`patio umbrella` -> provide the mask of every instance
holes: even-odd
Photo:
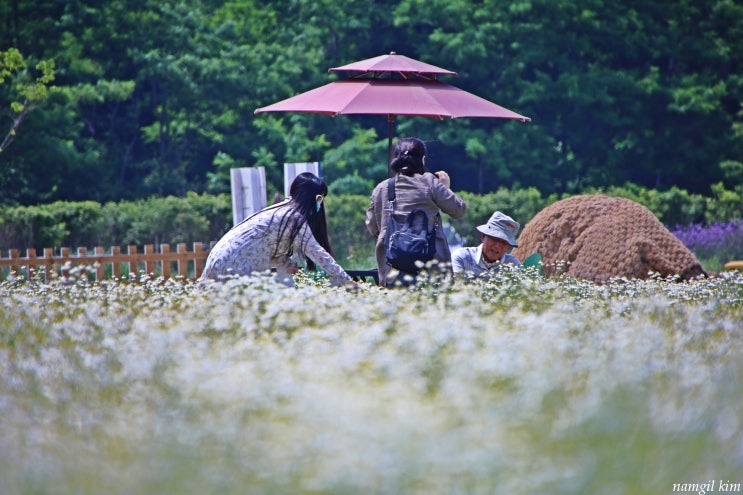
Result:
[[[341,114],[379,114],[388,116],[388,165],[391,158],[394,117],[398,115],[443,118],[477,117],[515,119],[528,123],[530,119],[459,88],[436,80],[438,75],[455,75],[457,73],[393,53],[329,69],[329,73],[345,71],[354,73],[351,77],[330,83],[270,105],[256,109],[254,113],[271,112],[299,112],[318,113],[333,116]]]

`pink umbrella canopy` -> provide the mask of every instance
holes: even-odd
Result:
[[[317,88],[268,106],[257,109],[254,113],[269,112],[299,112],[318,113],[334,116],[341,114],[400,115],[429,117],[442,119],[446,117],[454,118],[469,117],[501,118],[514,119],[526,122],[531,119],[451,85],[435,80],[357,79],[344,79]]]
[[[388,116],[388,163],[391,158],[394,115],[431,117],[442,119],[446,117],[454,118],[471,117],[515,119],[528,123],[531,119],[456,87],[436,80],[437,75],[456,75],[456,73],[400,55],[392,53],[329,69],[329,72],[347,71],[360,73],[350,78],[337,81],[255,110],[255,114],[266,112],[297,112],[318,113],[333,116],[341,114],[380,114]]]
[[[376,57],[356,62],[339,67],[329,69],[329,72],[338,72],[343,71],[367,73],[372,73],[377,76],[387,73],[400,74],[404,77],[409,74],[426,75],[435,77],[440,74],[447,75],[457,75],[455,72],[412,59],[408,57],[391,52],[390,54]]]

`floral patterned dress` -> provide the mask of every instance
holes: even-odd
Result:
[[[221,238],[208,255],[201,279],[216,279],[223,275],[246,275],[275,268],[277,281],[289,286],[293,285],[292,274],[298,266],[296,261],[305,256],[310,259],[330,277],[331,284],[337,286],[352,281],[347,273],[315,239],[308,225],[300,215],[291,211],[287,204],[274,208],[265,209],[237,225]],[[285,234],[291,230],[292,223],[304,222],[292,244],[286,234],[280,239],[280,226],[286,222]]]

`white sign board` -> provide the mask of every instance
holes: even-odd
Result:
[[[231,183],[233,214],[233,221],[235,225],[239,223],[244,219],[267,206],[267,198],[265,172],[264,167],[256,167],[254,168],[235,168],[231,169]]]
[[[306,162],[302,163],[284,163],[284,195],[287,199],[290,195],[289,193],[290,187],[296,176],[301,173],[308,172],[312,173],[318,177],[321,177],[321,173],[320,162]]]

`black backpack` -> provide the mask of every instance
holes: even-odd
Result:
[[[384,239],[386,261],[389,266],[406,273],[416,274],[421,270],[416,264],[416,260],[425,263],[435,256],[436,232],[436,224],[429,233],[428,229],[428,216],[424,210],[418,208],[411,211],[407,216],[404,222],[400,223],[394,219],[395,185],[395,176],[388,181],[388,198],[391,210]]]

